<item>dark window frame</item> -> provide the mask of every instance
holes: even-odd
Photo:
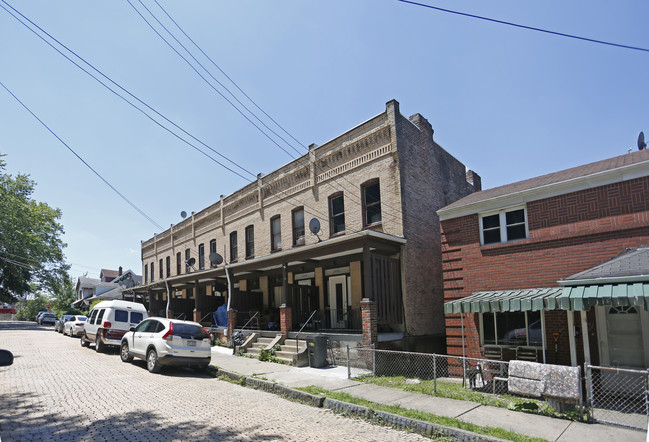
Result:
[[[276,252],[282,250],[281,227],[281,215],[276,215],[270,218],[270,240],[271,252]],[[274,222],[277,221],[279,228],[278,232],[274,231]],[[279,239],[278,240],[279,247],[275,247],[275,239]]]
[[[170,256],[167,256],[165,260],[166,277],[168,278],[171,276],[170,273],[171,264],[170,263]]]
[[[238,235],[236,229],[235,231],[229,233],[230,255],[230,262],[237,262],[238,258]]]
[[[254,225],[250,225],[245,228],[244,241],[245,239],[245,258],[247,259],[254,258],[255,255],[254,250]]]
[[[363,228],[371,227],[381,225],[382,223],[381,197],[380,190],[380,182],[378,178],[367,181],[361,185],[361,192],[363,223]],[[367,199],[367,190],[373,186],[377,186],[378,190],[378,201],[375,201],[368,204]],[[375,207],[378,207],[378,213],[379,219],[376,221],[369,222],[368,216],[370,210],[374,210]]]
[[[191,269],[191,268],[187,263],[191,257],[191,251],[188,247],[186,250],[185,248],[185,273],[189,273]]]
[[[159,276],[161,280],[164,279],[164,275],[163,260],[161,257],[159,260]]]
[[[299,246],[303,246],[305,243],[305,229],[304,206],[294,208],[291,213],[292,227],[292,237],[293,247]],[[296,225],[296,214],[302,211],[302,226]]]
[[[200,243],[198,247],[198,264],[199,270],[201,270],[205,268],[205,248],[204,243]]]
[[[329,224],[330,236],[334,236],[341,235],[345,234],[345,218],[344,197],[344,193],[341,191],[333,194],[328,197],[329,219]],[[342,204],[342,212],[334,213],[333,201],[339,199],[337,198],[341,198]],[[336,231],[336,219],[340,220],[342,217],[342,230]]]
[[[144,284],[147,284],[148,282],[148,264],[145,264],[144,267]]]
[[[176,255],[176,274],[179,275],[182,273],[182,254],[181,252],[177,252]]]

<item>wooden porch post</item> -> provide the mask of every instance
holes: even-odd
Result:
[[[588,331],[587,320],[587,312],[582,310],[580,313],[581,318],[582,340],[584,349],[584,353],[585,363],[590,364],[591,362]]]
[[[368,246],[364,246],[363,251],[363,297],[371,301],[375,300],[374,294],[371,289],[371,264],[370,251]]]
[[[574,312],[571,310],[567,310],[568,328],[568,334],[570,351],[571,363],[572,366],[577,366],[577,359],[575,339],[574,332]]]
[[[199,287],[198,285],[200,281],[196,280],[193,286],[193,291],[195,303],[195,307],[193,311],[193,318],[194,322],[198,322],[201,320],[203,311],[204,299],[203,299],[205,295],[199,295]]]

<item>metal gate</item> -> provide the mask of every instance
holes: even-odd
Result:
[[[592,420],[598,422],[617,425],[646,431],[649,419],[649,370],[638,370],[596,366],[585,364],[586,382],[588,406]]]

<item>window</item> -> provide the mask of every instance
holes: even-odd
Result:
[[[237,235],[236,231],[230,233],[230,262],[236,262],[238,257]]]
[[[254,226],[250,225],[245,228],[245,248],[246,258],[250,258],[254,257]]]
[[[203,243],[200,243],[198,247],[198,259],[199,269],[204,269],[205,267],[205,248]]]
[[[480,315],[481,319],[481,345],[487,345],[492,344],[496,345],[517,346],[541,346],[542,344],[540,312],[530,312],[523,312],[485,313]]]
[[[305,232],[304,215],[304,211],[303,206],[292,210],[293,244],[294,246],[299,245],[303,245],[305,242]]]
[[[132,312],[134,311],[130,312],[130,323],[133,324],[137,324],[141,322],[144,318],[144,317],[143,313],[139,312]]]
[[[94,324],[102,325],[102,320],[106,309],[100,309],[99,312]]]
[[[497,213],[480,216],[481,240],[483,245],[505,242],[527,238],[527,231],[526,214],[524,208],[502,210]]]
[[[216,252],[216,240],[214,239],[212,240],[211,240],[209,245],[210,249],[210,259],[211,267],[216,267],[216,265],[212,263],[212,254],[215,254]]]
[[[276,251],[281,250],[281,217],[278,215],[270,219],[271,235],[271,251]]]
[[[180,252],[179,251],[176,255],[176,274],[179,275],[181,274],[182,264],[181,266],[182,260],[182,256]]]
[[[373,224],[380,223],[382,219],[381,214],[381,207],[380,188],[378,180],[372,180],[362,186],[362,197],[364,218],[363,219],[364,227],[369,226]]]
[[[167,256],[166,259],[166,276],[167,278],[171,276],[170,273],[170,256]]]
[[[144,269],[144,283],[147,284],[148,282],[148,266],[149,265],[145,264]]]
[[[163,269],[163,261],[162,257],[159,261],[159,275],[160,279],[162,279],[164,278]]]
[[[190,254],[190,249],[186,249],[185,252],[185,273],[189,273],[190,271],[190,267],[187,262],[189,261],[191,255]]]
[[[344,202],[343,193],[339,192],[329,197],[329,213],[330,235],[335,235],[340,233],[344,233],[345,229],[345,225]]]
[[[151,262],[150,266],[151,272],[151,280],[153,283],[154,279],[155,272],[154,269],[154,262]]]
[[[115,310],[114,317],[116,322],[128,322],[128,311],[122,310]]]

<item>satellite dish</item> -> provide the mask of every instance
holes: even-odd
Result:
[[[211,252],[209,256],[210,262],[212,267],[216,267],[217,266],[223,262],[223,257],[219,254],[215,252]]]
[[[317,235],[321,228],[319,220],[316,218],[312,218],[309,223],[309,228],[312,233]]]
[[[313,235],[314,234],[318,238],[318,242],[322,241],[318,235],[320,231],[321,227],[319,220],[316,218],[312,218],[309,223],[309,229]]]
[[[184,219],[188,216],[187,215],[186,211],[181,211],[181,213],[180,214],[183,219]]]
[[[637,143],[638,147],[639,150],[643,150],[645,149],[647,145],[645,141],[644,133],[641,131],[639,134]]]
[[[193,257],[192,257],[187,260],[186,259],[186,264],[191,267],[193,267],[196,261],[197,260]]]
[[[223,283],[217,281],[212,284],[213,291],[218,292],[222,292],[227,291],[227,285]]]

